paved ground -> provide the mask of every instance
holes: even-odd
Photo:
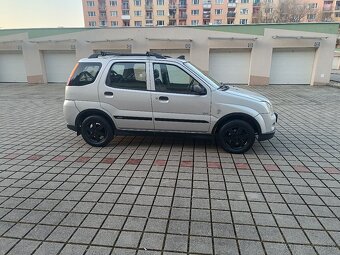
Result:
[[[244,155],[231,155],[224,152],[210,140],[191,137],[116,137],[108,147],[100,149],[90,147],[65,127],[62,113],[63,87],[58,85],[32,86],[14,85],[0,85],[0,254],[151,254],[301,254],[318,254],[333,255],[340,254],[340,97],[340,89],[328,87],[290,86],[272,86],[264,88],[251,88],[266,95],[272,100],[279,115],[279,123],[276,137],[270,141],[255,144],[253,150]]]

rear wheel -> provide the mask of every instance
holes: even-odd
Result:
[[[247,152],[253,145],[255,140],[255,135],[254,128],[250,124],[245,121],[241,120],[233,120],[224,124],[217,133],[217,137],[220,144],[224,150],[231,153],[240,154]]]
[[[81,133],[84,140],[89,144],[95,147],[103,147],[107,145],[113,138],[113,129],[106,119],[100,116],[94,115],[85,118],[81,125]]]

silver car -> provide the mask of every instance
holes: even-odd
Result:
[[[68,128],[80,134],[87,143],[93,146],[105,146],[110,142],[117,131],[126,131],[133,132],[137,131],[210,134],[214,136],[225,151],[232,153],[244,153],[251,148],[256,138],[261,141],[274,137],[277,115],[273,110],[271,102],[264,96],[242,89],[221,84],[208,77],[192,64],[182,58],[172,58],[153,53],[139,54],[126,54],[100,53],[81,60],[77,63],[70,76],[65,92],[64,113]]]

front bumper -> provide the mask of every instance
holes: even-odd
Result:
[[[275,133],[275,129],[274,131],[268,133],[260,134],[258,136],[258,141],[263,141],[268,140],[274,137]],[[275,114],[275,123],[279,122],[278,121],[278,115],[277,113],[273,113]]]
[[[67,125],[67,128],[73,131],[77,131],[76,132],[78,131],[76,127],[77,126],[71,125]]]

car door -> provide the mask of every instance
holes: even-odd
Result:
[[[199,79],[194,77],[194,75],[189,73],[184,67],[177,64],[157,62],[150,63],[150,68],[154,77],[153,82],[152,104],[155,129],[157,131],[168,131],[191,132],[200,132],[204,133],[209,131],[210,125],[211,92],[209,87],[203,85],[198,82]],[[205,92],[198,94],[192,91],[193,86],[198,86]]]
[[[150,84],[148,77],[149,71],[148,61],[131,61],[133,60],[119,61],[117,60],[109,64],[106,71],[107,76],[103,76],[99,88],[99,98],[101,103],[101,107],[110,113],[117,128],[125,130],[154,130],[152,115]]]

